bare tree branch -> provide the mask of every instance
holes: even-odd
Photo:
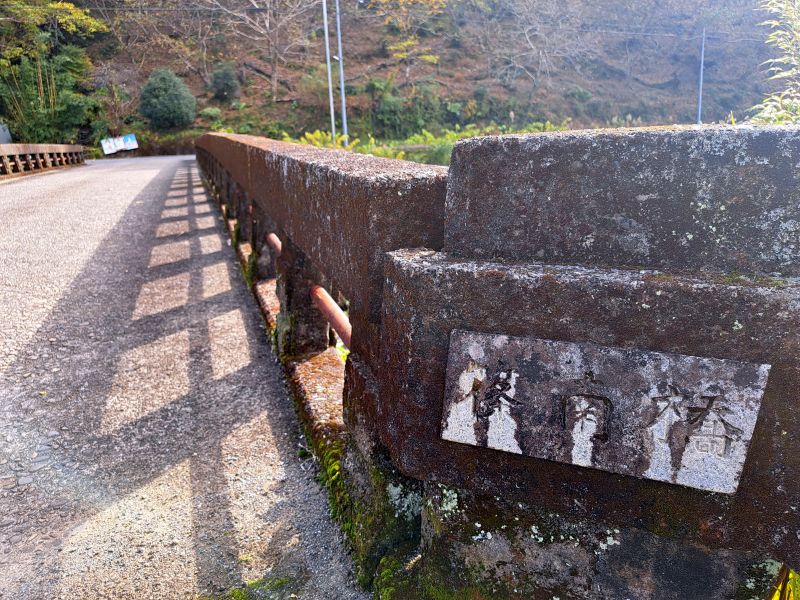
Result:
[[[319,4],[319,0],[200,0],[201,4],[219,11],[223,23],[239,36],[255,42],[264,48],[264,55],[270,66],[270,81],[273,100],[278,101],[278,63],[285,63],[302,48],[306,47],[313,25],[312,17]]]

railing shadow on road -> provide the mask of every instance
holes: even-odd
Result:
[[[231,501],[252,473],[247,449],[236,448],[254,433],[276,451],[275,473],[298,460],[277,437],[294,435],[293,415],[279,371],[264,364],[275,363],[262,327],[224,240],[221,227],[204,194],[195,162],[187,160],[175,172],[161,174],[135,199],[32,340],[29,347],[55,345],[58,373],[46,368],[15,386],[16,397],[37,400],[20,402],[17,417],[27,431],[25,449],[51,448],[53,463],[31,474],[33,481],[0,498],[0,507],[13,536],[0,529],[0,545],[12,549],[0,561],[9,597],[36,597],[35,584],[69,595],[71,587],[100,591],[104,585],[132,590],[154,575],[154,566],[168,585],[181,569],[188,570],[198,593],[214,593],[243,581],[242,550],[238,538],[248,521],[235,513]],[[113,546],[130,541],[132,534],[114,528],[138,527],[129,514],[154,502],[164,511],[144,528],[143,541],[165,546],[142,572],[125,572],[125,550]],[[279,518],[288,528],[302,506],[279,500],[267,512],[267,518]],[[180,506],[191,505],[191,543],[173,537],[172,531],[182,531]],[[170,180],[172,184],[159,203],[142,201]],[[27,472],[29,458],[16,451],[12,459]],[[283,545],[287,536],[277,533],[263,537]],[[145,566],[132,559],[127,569]],[[23,580],[13,582],[14,567]],[[99,549],[115,557],[96,556]],[[261,547],[260,554],[279,553]],[[56,574],[61,581],[47,581]]]

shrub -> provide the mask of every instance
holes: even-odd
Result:
[[[585,89],[580,86],[575,86],[566,92],[565,96],[578,102],[585,102],[589,101],[592,97],[592,93]]]
[[[166,129],[186,127],[194,121],[196,113],[196,100],[184,82],[168,69],[156,69],[151,74],[140,95],[140,113],[150,121],[152,127],[156,129]]]
[[[335,146],[330,132],[322,131],[307,132],[296,140],[284,132],[282,140],[304,143],[320,147],[332,147],[389,158],[404,159],[422,163],[448,165],[454,144],[460,140],[471,137],[509,133],[533,133],[565,130],[569,121],[555,124],[545,120],[545,122],[533,122],[518,128],[492,124],[483,127],[473,124],[469,124],[463,127],[457,126],[453,129],[446,129],[436,135],[424,129],[419,133],[402,140],[378,142],[370,135],[365,143],[356,138],[350,140],[350,144],[345,148],[341,137],[337,137]]]
[[[385,79],[376,79],[369,80],[366,86],[366,91],[371,97],[370,128],[379,138],[402,139],[420,131],[423,127],[437,126],[445,122],[456,123],[460,121],[461,104],[456,102],[444,105],[436,87],[429,85],[420,85],[410,96],[401,96],[393,78]]]
[[[203,119],[210,121],[216,121],[220,119],[221,115],[221,110],[216,107],[206,107],[199,112],[198,116]]]
[[[238,96],[240,87],[235,68],[229,63],[225,63],[216,67],[212,74],[211,83],[211,89],[216,100],[223,101],[233,100]]]

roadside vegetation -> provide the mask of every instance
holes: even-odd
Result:
[[[799,119],[800,11],[792,0],[761,0],[762,12],[754,11],[758,0],[731,0],[723,11],[713,0],[666,0],[580,2],[576,0],[369,0],[344,4],[346,90],[350,131],[349,149],[358,152],[446,165],[455,142],[469,136],[593,126],[610,127],[693,121],[696,79],[696,34],[700,25],[728,31],[751,31],[767,18],[762,34],[767,42],[708,43],[714,72],[707,85],[706,112],[721,119],[790,123]],[[253,0],[259,12],[231,0],[199,0],[189,8],[179,0],[163,0],[156,11],[138,11],[135,0],[6,0],[0,4],[0,118],[18,142],[78,142],[96,148],[101,138],[136,133],[142,154],[192,152],[194,138],[209,130],[250,134],[344,148],[344,138],[330,139],[327,83],[318,0]],[[752,111],[766,90],[758,68],[768,59],[773,91]],[[602,29],[625,31],[625,35],[607,35],[597,30]]]
[[[795,124],[800,122],[800,3],[794,0],[763,0],[762,9],[768,13],[770,18],[763,24],[771,29],[766,40],[767,44],[776,49],[777,57],[768,61],[768,72],[772,81],[776,84],[778,89],[770,94],[757,106],[753,109],[753,121],[759,123]]]
[[[67,142],[76,140],[81,129],[90,126],[100,113],[100,104],[95,97],[89,80],[92,64],[86,50],[77,45],[108,29],[103,23],[69,3],[43,0],[5,0],[0,7],[0,122],[4,121],[19,140],[29,142]]]
[[[517,128],[492,123],[484,126],[469,124],[463,127],[457,126],[452,129],[442,129],[437,135],[425,129],[402,140],[377,141],[371,136],[365,141],[355,138],[346,143],[345,138],[337,137],[335,143],[330,132],[318,130],[306,133],[297,139],[284,133],[283,140],[292,142],[309,144],[318,147],[333,147],[381,157],[408,160],[427,164],[448,165],[454,144],[460,140],[472,137],[510,133],[532,133],[565,130],[568,124],[567,120],[557,125],[547,121],[531,123],[523,127]]]

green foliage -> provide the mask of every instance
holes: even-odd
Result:
[[[356,130],[369,132],[378,139],[389,140],[404,140],[424,130],[435,131],[442,129],[454,131],[474,123],[488,123],[492,131],[498,127],[493,123],[535,122],[540,120],[542,112],[535,104],[528,102],[520,105],[512,99],[500,100],[493,95],[487,86],[479,86],[475,91],[472,98],[448,98],[442,94],[442,88],[436,83],[420,83],[414,86],[398,85],[394,77],[370,79],[365,86],[353,89],[351,94],[356,96],[360,94],[366,95],[369,100],[366,108],[362,100],[359,105],[360,111],[351,116],[351,127]]]
[[[337,342],[335,348],[337,352],[343,363],[346,363],[348,357],[351,352],[337,336]]]
[[[49,57],[54,48],[58,47],[66,34],[75,37],[85,38],[108,29],[103,23],[90,16],[88,12],[69,2],[42,0],[3,0],[0,4],[0,75],[9,76],[23,58],[42,59]]]
[[[201,118],[208,121],[218,121],[221,116],[221,110],[216,107],[206,107],[199,112],[198,115]]]
[[[800,600],[800,575],[788,567],[784,565],[781,569],[773,596],[768,600]]]
[[[76,142],[81,130],[90,129],[90,124],[99,121],[97,114],[100,108],[98,102],[89,96],[88,74],[91,64],[85,52],[76,46],[63,44],[67,35],[72,39],[86,38],[106,29],[105,25],[69,2],[42,0],[4,0],[0,5],[0,118],[8,124],[15,138],[22,142],[39,143]]]
[[[753,114],[752,121],[758,123],[794,124],[800,122],[800,3],[796,0],[762,0],[761,8],[773,17],[762,24],[772,29],[766,39],[767,44],[777,49],[781,53],[778,58],[768,61],[769,67],[770,79],[779,83],[783,89],[770,94],[758,105],[752,109]]]
[[[304,103],[314,106],[327,108],[328,88],[327,90],[326,67],[324,64],[317,64],[308,68],[304,74],[300,77],[298,84],[298,94]]]
[[[14,137],[21,142],[34,143],[66,143],[75,142],[81,129],[88,126],[99,109],[97,101],[82,92],[91,64],[86,54],[82,49],[72,46],[63,46],[59,53],[49,58],[29,58],[25,55],[0,80],[0,117],[7,121]]]
[[[423,85],[416,87],[410,95],[402,96],[396,86],[394,78],[384,79],[371,79],[365,88],[370,97],[370,129],[378,138],[393,139],[401,139],[420,131],[422,128],[440,124],[454,124],[460,121],[461,104],[453,102],[443,102],[436,86],[430,85]]]
[[[623,128],[640,127],[644,124],[641,117],[633,117],[633,115],[628,114],[623,117],[616,115],[606,122],[606,128]]]
[[[156,69],[151,74],[140,95],[140,113],[147,118],[155,129],[169,129],[185,127],[189,125],[194,121],[196,113],[196,100],[184,82],[168,69]]]
[[[581,102],[586,102],[592,98],[592,93],[585,89],[580,86],[575,86],[566,92],[565,96],[576,101]]]
[[[449,165],[453,147],[457,141],[478,136],[495,135],[511,133],[535,133],[565,130],[568,123],[554,124],[546,120],[545,122],[533,122],[519,128],[491,124],[482,127],[474,124],[469,124],[463,127],[457,126],[453,129],[446,129],[437,135],[425,130],[418,134],[413,135],[401,142],[391,142],[388,147],[393,147],[404,151],[404,159],[430,164]]]
[[[294,581],[288,577],[272,576],[248,582],[244,587],[233,589],[224,596],[224,600],[262,600],[292,597],[289,594],[302,584],[302,581]]]
[[[211,88],[214,98],[219,101],[230,101],[236,98],[240,92],[240,87],[236,71],[233,65],[229,63],[223,63],[215,68],[211,77]]]
[[[313,132],[305,132],[299,139],[294,139],[286,133],[283,134],[283,141],[301,143],[311,145],[317,147],[321,147],[341,149],[348,149],[343,138],[339,135],[334,142],[330,132],[326,131],[316,130]],[[349,145],[349,149],[356,149],[360,144],[360,140],[356,139],[351,139]]]
[[[333,147],[386,158],[404,159],[422,163],[445,165],[449,164],[453,146],[457,141],[471,137],[512,133],[534,133],[564,130],[567,126],[567,120],[557,125],[545,120],[545,122],[534,122],[519,128],[491,124],[483,127],[474,124],[442,130],[438,135],[423,129],[421,133],[414,134],[402,140],[397,140],[380,143],[371,136],[364,142],[358,139],[352,139],[350,145],[345,147],[342,139],[338,137],[334,145],[329,132],[320,130],[308,132],[295,139],[285,133],[282,140],[309,144],[319,147]]]

